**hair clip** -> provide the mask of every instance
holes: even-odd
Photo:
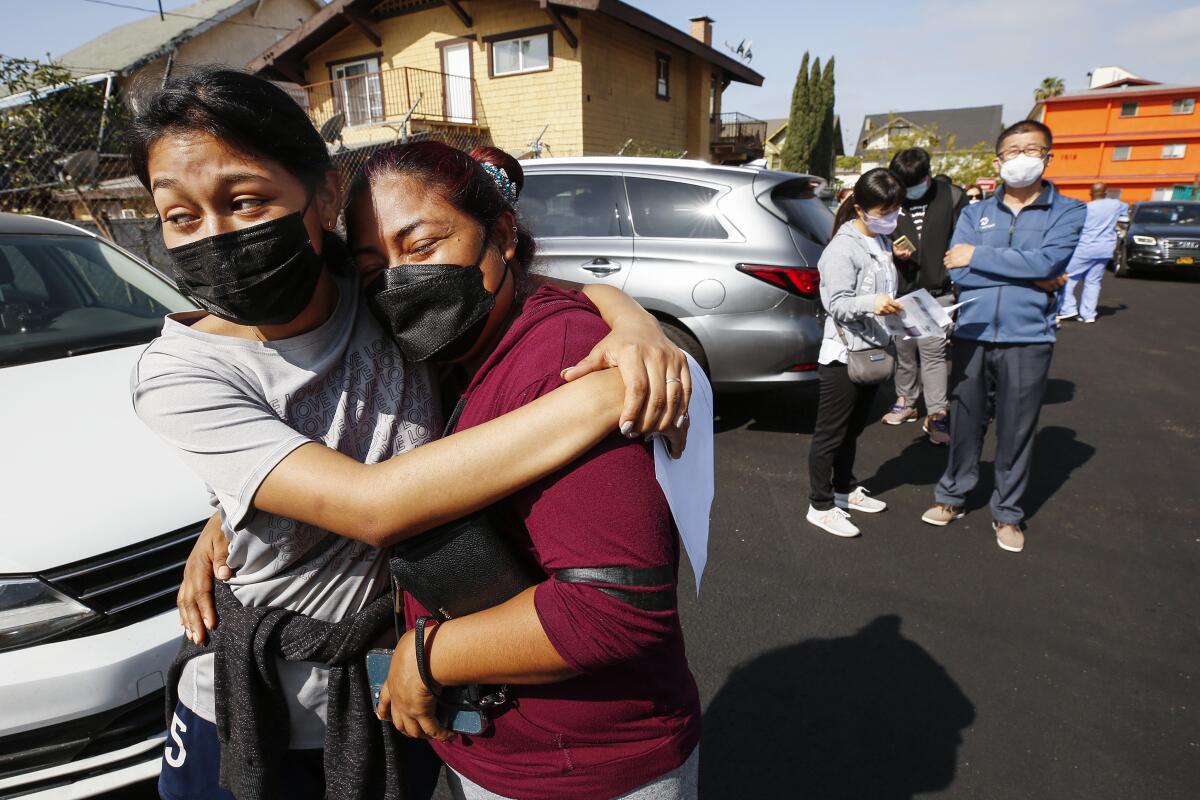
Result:
[[[484,162],[479,162],[484,170],[492,177],[506,201],[515,208],[517,204],[517,193],[515,185],[504,170],[490,163]]]

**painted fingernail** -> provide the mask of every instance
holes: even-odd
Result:
[[[683,427],[686,421],[686,415],[680,414],[682,415],[678,416],[675,422],[675,428],[679,429]]]
[[[636,439],[639,435],[635,432],[630,432],[625,434],[627,439]]]
[[[629,436],[634,426],[634,421],[626,421],[621,424],[620,428],[620,432],[624,435]]]

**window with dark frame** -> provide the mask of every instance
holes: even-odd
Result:
[[[669,55],[662,53],[656,53],[656,97],[660,99],[669,99],[669,79],[670,63],[671,59]]]
[[[1135,101],[1122,102],[1120,114],[1121,117],[1133,117],[1137,116],[1139,108],[1139,103]]]

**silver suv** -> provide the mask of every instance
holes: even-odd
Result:
[[[520,201],[522,217],[537,238],[541,273],[573,284],[606,283],[625,291],[659,319],[667,335],[706,367],[716,390],[761,390],[814,379],[822,331],[817,262],[831,235],[833,216],[816,192],[824,184],[820,178],[753,168],[716,166],[696,161],[644,158],[595,157],[524,160],[526,183]]]

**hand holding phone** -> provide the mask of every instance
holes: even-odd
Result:
[[[897,257],[904,259],[912,258],[916,251],[916,247],[906,235],[902,235],[893,241],[893,254]]]

